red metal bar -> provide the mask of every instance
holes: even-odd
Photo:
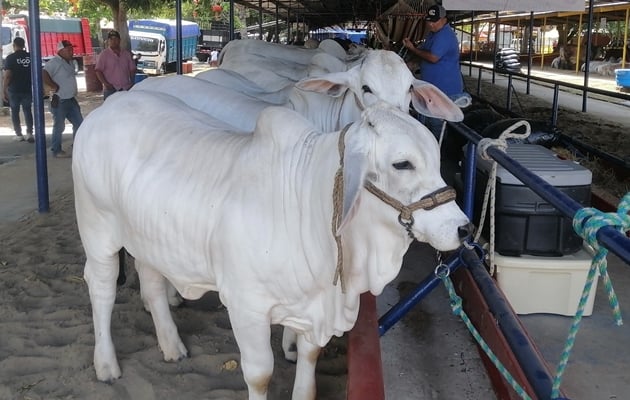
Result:
[[[358,318],[354,328],[348,333],[348,343],[347,362],[348,366],[347,395],[348,400],[385,400],[380,344],[378,332],[378,318],[376,312],[376,299],[371,293],[363,293],[360,299],[360,308]]]

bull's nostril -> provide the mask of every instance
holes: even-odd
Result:
[[[471,237],[474,230],[474,227],[472,223],[468,223],[468,224],[458,227],[458,235],[460,240],[466,240],[470,238]]]

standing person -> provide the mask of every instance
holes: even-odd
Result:
[[[131,52],[120,47],[120,35],[116,30],[111,30],[108,34],[108,48],[103,51],[99,56],[95,67],[96,75],[103,86],[103,94],[104,100],[112,94],[118,91],[128,90],[133,86],[136,72],[136,66]]]
[[[210,53],[210,63],[209,63],[211,67],[217,67],[218,65],[218,55],[219,53],[217,49],[215,48],[214,47]]]
[[[5,69],[3,83],[4,92],[3,94],[4,100],[9,102],[11,113],[11,119],[16,136],[13,140],[20,141],[24,141],[20,118],[20,108],[22,108],[26,125],[27,133],[26,140],[30,143],[34,143],[33,130],[32,99],[31,70],[31,65],[30,54],[25,51],[25,40],[21,37],[16,37],[13,41],[13,48],[14,52],[6,57],[4,69]]]
[[[62,135],[65,128],[65,121],[66,117],[72,124],[73,128],[73,139],[77,131],[83,120],[80,107],[76,97],[78,92],[73,61],[73,45],[67,40],[63,40],[57,44],[57,55],[47,62],[43,70],[43,82],[50,87],[54,93],[51,97],[50,107],[50,111],[53,117],[53,126],[51,150],[54,157],[61,158],[67,158],[72,156],[62,150]]]
[[[439,5],[433,5],[428,10],[425,19],[428,25],[429,33],[421,46],[416,48],[409,38],[403,38],[403,45],[413,54],[421,59],[420,67],[421,79],[436,86],[453,100],[465,96],[459,61],[459,44],[454,30],[448,24],[445,7]],[[441,119],[425,117],[423,123],[439,138],[443,123]]]

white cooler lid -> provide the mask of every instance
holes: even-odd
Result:
[[[581,186],[590,185],[592,181],[592,174],[590,170],[570,160],[559,159],[554,152],[540,145],[515,143],[508,145],[507,154],[512,158],[554,187],[569,186]],[[497,177],[502,184],[523,185],[523,183],[499,164],[497,166]],[[491,169],[491,162],[477,156],[477,166],[485,171],[489,173]]]

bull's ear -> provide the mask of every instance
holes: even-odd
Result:
[[[347,223],[352,220],[358,209],[360,202],[360,194],[366,177],[368,161],[366,153],[355,151],[346,146],[346,151],[344,157],[344,164],[343,173],[344,177],[343,184],[343,204],[341,225],[338,228],[338,233],[344,229]]]
[[[294,85],[301,90],[317,92],[333,97],[338,97],[344,94],[347,89],[351,86],[353,80],[358,73],[357,67],[354,67],[347,71],[330,73],[314,78],[306,78],[301,80]]]
[[[456,122],[462,121],[464,117],[462,111],[453,101],[434,85],[427,82],[415,79],[412,85],[411,96],[413,106],[415,110],[424,115],[430,117],[442,119],[449,121]]]

